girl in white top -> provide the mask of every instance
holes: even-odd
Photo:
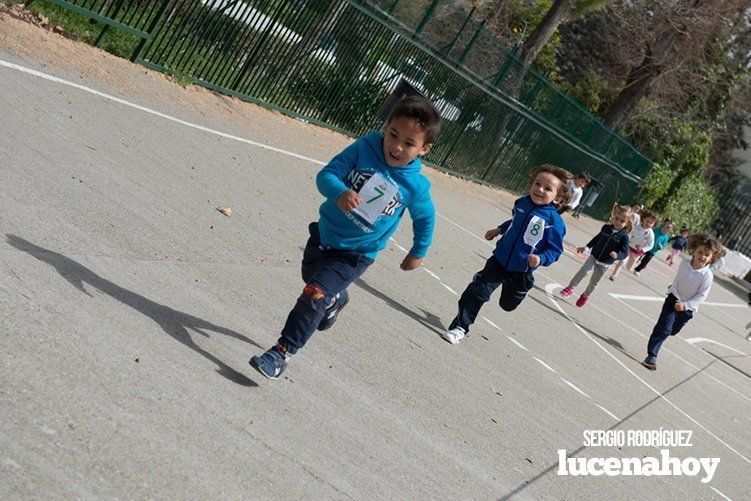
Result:
[[[634,224],[634,228],[629,235],[629,250],[628,257],[625,263],[627,269],[630,271],[637,259],[654,246],[654,233],[651,228],[657,223],[657,216],[651,209],[643,209],[641,212],[641,221]],[[625,261],[619,261],[616,265],[610,279],[612,281],[617,277]]]
[[[642,363],[646,367],[651,370],[656,370],[657,355],[663,342],[671,335],[676,335],[693,316],[707,296],[713,283],[713,274],[708,266],[721,257],[722,246],[717,239],[706,234],[695,234],[688,237],[688,245],[689,251],[692,255],[691,259],[684,259],[679,266],[676,277],[668,289],[669,293],[663,305],[661,313],[648,342],[648,355]]]

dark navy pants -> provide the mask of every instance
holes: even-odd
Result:
[[[656,357],[663,343],[669,336],[678,334],[683,327],[693,316],[693,312],[689,310],[679,312],[674,309],[677,299],[671,292],[667,297],[663,305],[661,313],[648,342],[648,355]]]
[[[302,278],[306,285],[289,315],[278,342],[284,346],[289,354],[293,354],[303,347],[316,330],[328,307],[333,305],[336,295],[340,295],[338,302],[341,304],[346,296],[346,288],[363,273],[373,263],[373,259],[367,257],[361,253],[330,248],[321,245],[317,222],[309,225],[310,236],[305,247],[302,264]]]
[[[512,311],[518,307],[534,284],[534,279],[531,272],[518,272],[508,271],[501,266],[495,256],[491,256],[487,261],[484,268],[475,274],[472,281],[464,291],[459,301],[459,311],[457,317],[450,323],[449,330],[459,326],[468,332],[470,325],[474,323],[481,308],[490,298],[493,292],[502,284],[501,296],[499,301],[500,307],[506,311]]]
[[[652,258],[656,255],[650,252],[646,252],[641,258],[640,262],[637,267],[636,265],[635,271],[640,272],[647,267],[647,266],[652,259]]]

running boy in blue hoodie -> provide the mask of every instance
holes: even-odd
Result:
[[[502,285],[500,305],[503,310],[512,311],[518,307],[534,284],[533,271],[540,266],[548,266],[557,261],[563,251],[563,239],[566,230],[565,225],[557,211],[557,205],[567,202],[570,196],[569,180],[572,175],[566,170],[550,164],[543,164],[532,168],[529,173],[529,195],[515,200],[511,219],[485,233],[485,239],[490,240],[503,235],[483,269],[476,273],[459,300],[458,314],[442,337],[449,342],[455,345],[465,337],[484,303],[488,301],[495,290]]]
[[[346,288],[373,263],[378,252],[386,247],[390,236],[395,232],[404,212],[408,208],[413,224],[413,246],[401,264],[401,269],[405,271],[418,269],[431,243],[435,222],[435,210],[430,195],[430,182],[420,173],[422,162],[417,158],[430,150],[440,127],[440,114],[428,100],[417,95],[400,99],[391,112],[383,133],[374,131],[359,139],[332,159],[317,175],[317,189],[327,198],[319,208],[320,220],[309,225],[309,237],[302,260],[302,275],[305,286],[287,320],[277,344],[261,355],[250,358],[250,365],[270,379],[276,379],[284,372],[288,359],[304,346],[316,330],[329,329],[349,299]]]

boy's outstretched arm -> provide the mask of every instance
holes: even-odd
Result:
[[[346,191],[350,189],[345,183],[344,180],[357,163],[358,157],[358,140],[346,148],[338,154],[317,174],[316,181],[316,186],[321,194],[328,198],[337,199]]]
[[[408,254],[403,261],[400,267],[406,271],[412,270],[419,267],[432,241],[435,224],[435,208],[429,192],[429,186],[419,199],[412,203],[408,208],[413,224],[413,245]]]

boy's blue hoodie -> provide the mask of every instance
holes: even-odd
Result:
[[[494,255],[502,267],[508,271],[521,272],[533,271],[536,267],[530,267],[528,263],[528,256],[533,253],[540,257],[540,266],[548,266],[556,261],[563,252],[563,240],[566,230],[565,224],[553,204],[543,205],[536,205],[528,195],[516,200],[512,212],[512,219],[501,224],[499,228],[503,234],[494,251]]]
[[[418,258],[424,257],[431,243],[435,222],[435,210],[430,195],[430,182],[420,172],[422,164],[418,157],[403,167],[389,167],[383,153],[383,133],[374,131],[357,140],[337,155],[318,173],[316,183],[319,190],[326,198],[319,210],[320,218],[318,225],[322,244],[329,247],[360,252],[371,258],[375,257],[379,251],[386,247],[390,236],[395,232],[406,207],[409,211],[413,222],[413,245],[409,253]],[[358,192],[373,173],[379,173],[398,188],[397,193],[372,226],[352,211],[344,212],[338,207],[337,200],[344,191],[351,189]]]

